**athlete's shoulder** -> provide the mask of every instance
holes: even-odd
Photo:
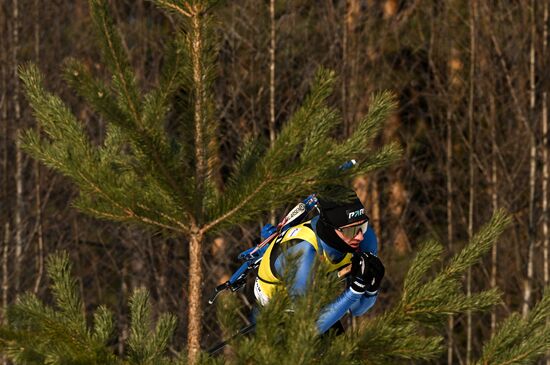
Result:
[[[297,240],[304,241],[308,242],[315,247],[318,247],[317,241],[318,239],[316,234],[309,223],[310,222],[306,222],[295,227],[290,228],[281,236],[279,240],[284,243]]]
[[[376,255],[377,255],[378,245],[378,241],[375,233],[373,227],[369,226],[367,230],[364,235],[363,241],[361,241],[360,248],[362,252],[370,252]]]

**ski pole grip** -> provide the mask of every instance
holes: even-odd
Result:
[[[208,302],[208,304],[212,305],[219,294],[219,293],[228,288],[229,288],[229,281],[226,282],[216,287],[213,294],[212,295],[209,299]]]

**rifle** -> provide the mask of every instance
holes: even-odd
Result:
[[[249,272],[258,268],[265,252],[275,237],[285,232],[291,227],[302,222],[305,217],[317,206],[318,201],[315,193],[311,195],[294,207],[283,219],[277,226],[275,231],[256,246],[239,253],[238,258],[244,262],[232,275],[228,281],[216,287],[214,292],[207,303],[213,304],[217,296],[223,291],[228,289],[234,292],[242,288],[246,283],[246,278]]]

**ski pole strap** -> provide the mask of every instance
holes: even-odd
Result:
[[[338,278],[342,278],[348,275],[351,271],[351,265],[352,264],[348,265],[339,270],[337,273]]]

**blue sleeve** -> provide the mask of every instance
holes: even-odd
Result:
[[[287,255],[299,255],[300,257],[297,263],[298,267],[297,268],[296,276],[294,279],[293,284],[289,291],[292,296],[301,295],[305,294],[310,276],[311,270],[313,266],[316,255],[316,251],[312,245],[305,241],[303,241],[289,248],[286,252]],[[286,258],[284,254],[282,254],[275,260],[275,268],[278,273],[282,275],[284,273],[286,262]]]
[[[366,313],[375,303],[378,295],[370,296],[363,295],[360,299],[352,304],[350,308],[350,311],[353,316],[360,316]]]
[[[334,324],[343,317],[346,313],[353,305],[361,300],[362,295],[353,292],[348,288],[334,301],[328,305],[323,309],[319,319],[318,318],[317,324],[318,330],[320,334],[326,332]]]
[[[362,252],[370,252],[376,255],[377,255],[378,247],[377,238],[373,228],[369,226],[364,236],[363,240],[360,244],[360,248]]]

